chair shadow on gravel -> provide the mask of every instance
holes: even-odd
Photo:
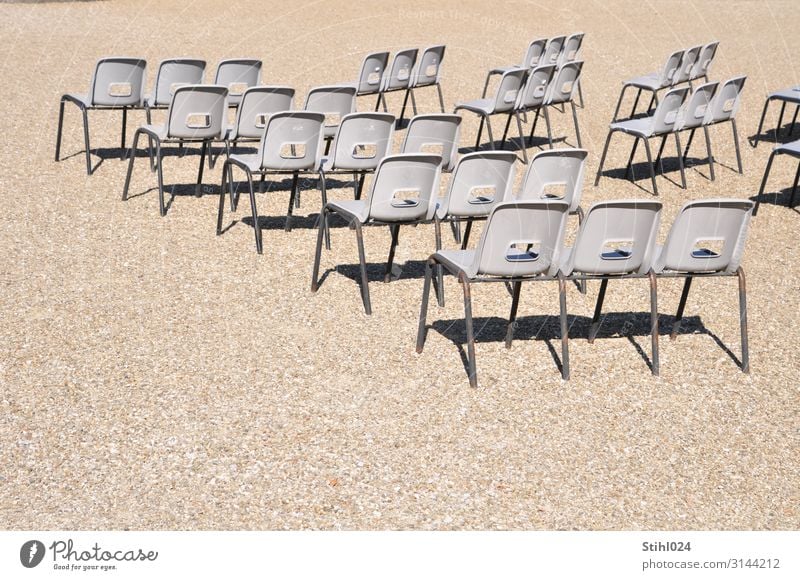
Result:
[[[610,313],[603,315],[596,340],[624,338],[630,342],[649,369],[653,369],[650,357],[650,312],[629,312],[625,313]],[[537,340],[544,341],[560,374],[562,370],[559,315],[518,316],[514,328],[514,341]],[[466,328],[464,319],[431,320],[435,313],[433,300],[428,312],[428,328],[435,331],[452,342],[457,347],[465,372],[469,372],[466,348]],[[476,343],[505,342],[508,321],[497,316],[487,317],[473,317],[473,324]],[[693,334],[707,335],[741,368],[741,361],[721,340],[717,335],[705,327],[699,316],[687,316],[682,319],[677,339],[682,335]],[[568,315],[569,341],[588,340],[592,317]],[[659,315],[659,336],[669,336],[676,317],[669,315]],[[451,293],[450,300],[459,299]],[[603,348],[602,344],[595,344],[595,348]]]
[[[403,263],[393,263],[391,283],[406,279],[419,280],[423,279],[425,274],[425,260],[410,260]],[[321,271],[318,285],[321,287],[329,275],[333,273],[344,276],[352,281],[358,290],[361,279],[361,272],[359,263],[352,264],[339,264]],[[384,283],[385,269],[385,262],[367,262],[367,275],[369,283]],[[355,236],[352,242],[352,252],[357,255]],[[323,247],[322,261],[324,261],[326,251]],[[387,243],[386,251],[388,256],[389,247]]]
[[[796,206],[789,206],[791,198],[792,187],[790,186],[778,191],[770,192],[766,192],[760,195],[757,194],[749,197],[750,200],[761,204],[781,206],[791,210],[797,214],[800,214],[800,188],[800,184],[798,187],[799,194],[796,194],[794,202]]]
[[[791,126],[791,122],[787,121],[783,126],[777,129],[773,128],[765,131],[760,134],[750,135],[747,140],[751,146],[763,143],[774,146],[791,142],[800,139],[800,131],[796,130],[790,133]],[[800,122],[799,120],[796,127],[800,127]]]
[[[651,186],[649,164],[645,161],[639,161],[632,164],[631,169],[634,181],[630,181],[626,166],[606,169],[601,173],[601,177],[627,181],[652,196],[652,191],[646,188]],[[660,164],[655,164],[655,171],[656,179],[663,178],[680,188],[680,170],[677,157],[673,156],[665,156],[661,159]],[[702,165],[703,161],[702,159],[691,158],[686,161],[695,165]],[[689,164],[684,167],[689,170]]]

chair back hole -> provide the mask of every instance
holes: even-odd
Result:
[[[380,82],[381,78],[381,72],[379,68],[369,74],[367,78],[367,83],[370,85],[376,85]]]
[[[523,240],[511,242],[505,252],[505,260],[509,262],[530,262],[538,260],[540,253],[541,242],[534,240]]]
[[[668,125],[673,125],[677,117],[677,111],[670,111],[665,115],[664,119],[664,123]]]
[[[503,102],[508,103],[512,103],[516,102],[517,96],[519,91],[516,89],[512,90],[510,90],[506,91],[503,98]]]
[[[561,92],[565,94],[570,93],[573,89],[573,81],[569,81],[564,83],[561,87]]]
[[[132,87],[131,83],[125,82],[117,82],[108,84],[108,95],[111,97],[128,97],[132,95]]]
[[[724,243],[724,239],[720,238],[713,238],[709,239],[705,239],[697,240],[694,245],[691,254],[693,258],[713,258],[718,257],[722,254]]]
[[[606,240],[603,245],[600,256],[604,260],[625,260],[631,257],[633,250],[633,240],[628,239],[626,240]]]
[[[408,188],[404,189],[394,190],[391,202],[391,206],[399,208],[414,207],[418,206],[420,202],[420,197],[421,193],[419,189],[413,189]]]
[[[254,125],[258,128],[265,128],[270,115],[266,113],[256,113],[255,118]]]
[[[732,111],[734,107],[736,100],[735,98],[732,98],[725,101],[722,110],[727,113]]]
[[[495,200],[496,194],[496,187],[491,185],[477,185],[470,189],[467,199],[468,203],[478,205],[491,203]]]
[[[351,155],[354,159],[372,159],[376,158],[378,148],[376,143],[361,143],[354,145]]]
[[[194,129],[203,129],[211,127],[211,115],[204,113],[189,113],[186,118],[185,124],[187,128]]]
[[[437,75],[438,71],[438,63],[434,61],[433,63],[429,64],[426,68],[424,72],[426,77],[433,77]]]
[[[567,182],[560,182],[558,183],[548,183],[543,186],[541,197],[545,199],[563,199],[565,196],[567,188]]]
[[[406,66],[398,71],[397,75],[397,79],[400,80],[406,80],[408,79],[410,75],[410,71],[409,67]]]
[[[707,109],[707,104],[702,104],[697,107],[694,112],[694,118],[699,119],[703,118],[705,116]]]
[[[306,147],[305,143],[285,143],[281,145],[280,154],[281,158],[286,159],[303,159],[306,155]]]

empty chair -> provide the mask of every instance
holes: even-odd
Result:
[[[291,220],[295,199],[298,193],[299,173],[320,173],[321,139],[324,114],[304,111],[285,111],[270,115],[262,136],[258,152],[254,154],[240,155],[231,155],[223,165],[216,234],[221,236],[226,182],[229,187],[233,206],[236,207],[232,170],[234,166],[244,171],[247,177],[257,253],[261,254],[263,250],[261,231],[256,204],[253,183],[253,174],[292,174],[291,192],[285,225],[285,231],[291,231]],[[324,180],[320,179],[320,186],[323,208],[327,200]]]
[[[363,112],[345,115],[342,119],[334,142],[333,151],[330,157],[322,159],[321,174],[323,179],[329,174],[352,174],[354,178],[355,198],[360,200],[365,174],[374,172],[382,159],[390,152],[395,125],[395,117],[389,113]]]
[[[426,321],[430,290],[436,268],[442,267],[458,278],[463,288],[464,298],[468,369],[470,386],[477,387],[475,340],[472,315],[471,283],[499,282],[512,284],[512,304],[505,344],[510,349],[522,283],[535,280],[552,281],[558,279],[561,292],[562,375],[565,380],[569,378],[568,352],[566,343],[567,329],[565,284],[557,274],[568,206],[564,201],[535,201],[510,201],[496,205],[489,216],[486,226],[475,250],[439,250],[427,259],[416,345],[418,354],[423,351],[427,331]]]
[[[519,191],[513,198],[517,200],[532,200],[543,199],[564,201],[569,205],[569,214],[577,214],[582,220],[583,212],[580,206],[588,150],[582,149],[557,149],[537,153],[531,160]]]
[[[411,97],[413,113],[417,116],[417,109],[414,91],[421,88],[436,86],[440,105],[440,109],[443,114],[445,109],[442,91],[440,82],[441,78],[441,67],[445,52],[445,45],[436,45],[424,49],[421,56],[417,61],[405,96],[400,118],[401,122],[404,115],[407,102],[409,96]]]
[[[708,70],[716,54],[719,42],[713,41],[703,46],[693,67],[689,80],[692,81],[702,78],[708,83]]]
[[[756,135],[752,138],[751,143],[752,147],[757,147],[761,135],[766,114],[770,104],[774,100],[781,101],[781,106],[778,123],[775,129],[775,139],[778,139],[783,123],[783,118],[787,104],[792,104],[796,106],[795,111],[787,136],[791,136],[794,132],[800,106],[800,85],[780,90],[769,94],[764,106]]]
[[[523,84],[527,69],[517,68],[503,73],[495,95],[491,98],[484,98],[456,104],[454,113],[463,109],[474,113],[480,116],[480,124],[474,149],[479,149],[484,122],[486,124],[492,149],[497,149],[491,128],[490,115],[513,112],[517,102],[518,96]],[[520,125],[520,135],[522,130]]]
[[[325,154],[327,154],[331,143],[338,129],[341,120],[344,116],[356,111],[356,87],[350,86],[333,85],[312,88],[307,95],[304,107],[306,111],[323,113],[325,117],[325,124],[323,130],[323,136],[326,142]]]
[[[440,222],[455,222],[466,221],[467,225],[462,241],[462,249],[466,249],[471,231],[473,221],[477,219],[485,219],[496,205],[510,198],[515,172],[516,155],[511,152],[490,151],[470,153],[460,158],[455,168],[445,195],[437,200],[437,216]]]
[[[593,280],[602,280],[588,337],[589,343],[593,342],[600,328],[602,308],[609,279],[650,278],[650,329],[652,349],[651,368],[653,375],[659,375],[657,289],[656,277],[652,266],[662,204],[655,201],[631,200],[596,202],[590,207],[582,224],[573,247],[565,251],[565,258],[560,269],[561,275],[572,281]],[[565,353],[563,364],[568,367],[568,357]],[[562,305],[562,318],[567,308]],[[562,329],[567,325],[562,319]],[[562,302],[566,298],[562,291]]]
[[[442,159],[441,171],[450,172],[455,167],[458,154],[458,147],[462,118],[454,114],[427,114],[414,116],[410,121],[401,148],[401,153],[417,153],[438,154]]]
[[[538,64],[541,65],[558,65],[560,58],[565,46],[566,36],[557,36],[549,39],[544,52]]]
[[[206,66],[206,61],[198,59],[180,58],[162,60],[158,69],[152,94],[145,96],[144,105],[148,124],[152,123],[151,116],[151,109],[167,109],[175,89],[181,86],[203,84],[203,80]]]
[[[675,137],[678,154],[678,160],[684,188],[685,188],[685,178],[683,164],[683,157],[678,132],[674,130],[680,109],[689,91],[688,87],[681,88],[671,89],[657,107],[655,113],[649,117],[620,121],[611,123],[601,158],[594,185],[598,186],[599,182],[612,135],[616,132],[622,132],[635,138],[627,166],[626,175],[630,174],[633,180],[632,165],[637,146],[640,140],[644,143],[653,189],[653,194],[658,195],[654,166],[649,143],[649,138],[663,136],[673,133]]]
[[[138,140],[140,135],[146,135],[150,144],[151,161],[153,159],[152,144],[155,143],[155,163],[157,167],[159,206],[161,217],[166,214],[162,168],[164,159],[162,144],[196,142],[201,144],[201,152],[196,191],[199,196],[202,181],[205,156],[213,141],[222,139],[225,128],[227,87],[212,85],[189,85],[176,88],[169,106],[166,125],[145,125],[138,128],[135,133],[122,196],[123,201],[127,200],[128,192],[135,160]]]
[[[560,67],[569,62],[577,61],[579,58],[580,51],[585,34],[581,32],[571,34],[565,41],[558,59],[558,66]],[[584,108],[584,101],[580,81],[577,82],[577,93],[580,100],[580,106]]]
[[[145,59],[122,57],[107,57],[99,60],[96,65],[87,94],[78,94],[68,93],[61,96],[55,154],[55,161],[59,161],[61,145],[65,102],[73,102],[82,112],[86,166],[88,176],[92,174],[91,153],[88,120],[88,110],[122,110],[121,148],[124,154],[126,138],[127,110],[142,107],[146,64]]]
[[[800,180],[800,140],[788,143],[779,145],[774,148],[769,157],[758,194],[758,196],[753,215],[756,215],[761,202],[761,197],[764,192],[774,158],[778,155],[789,155],[798,159],[799,161],[792,188],[791,195],[789,202],[789,207],[794,207],[795,196],[798,184]]]
[[[395,54],[392,64],[384,76],[382,85],[380,89],[379,100],[383,102],[384,111],[386,111],[386,93],[405,90],[408,97],[408,88],[412,79],[412,71],[415,65],[418,52],[417,48],[403,50]]]
[[[580,148],[582,146],[575,102],[574,97],[579,86],[580,76],[582,71],[583,61],[573,61],[567,63],[559,68],[555,74],[553,79],[548,86],[548,90],[544,106],[549,107],[570,103],[576,135],[577,146]],[[550,141],[552,147],[552,138]]]
[[[540,38],[532,41],[528,46],[524,56],[520,64],[511,65],[502,67],[497,67],[492,69],[488,72],[482,94],[482,98],[486,97],[489,83],[491,78],[496,75],[500,75],[513,69],[522,68],[532,69],[538,66],[547,44],[548,39],[544,38]]]
[[[668,58],[660,72],[656,72],[624,81],[623,85],[612,120],[612,122],[616,121],[626,90],[630,87],[637,89],[637,94],[633,106],[631,110],[630,117],[634,116],[641,93],[645,90],[652,92],[652,97],[648,108],[648,112],[652,107],[653,103],[658,103],[657,92],[672,86],[675,75],[679,70],[684,52],[683,50],[678,50],[671,54]]]
[[[243,92],[233,125],[228,125],[225,136],[226,150],[229,154],[231,146],[235,147],[239,142],[253,142],[260,141],[270,116],[276,113],[291,110],[295,92],[292,87],[272,86],[252,86]]]
[[[389,280],[399,233],[399,226],[405,224],[417,224],[434,220],[436,206],[433,200],[434,193],[438,191],[440,177],[441,157],[437,155],[411,153],[386,156],[380,163],[365,200],[329,201],[323,208],[320,219],[311,286],[311,292],[317,292],[319,284],[319,269],[324,231],[330,214],[334,213],[346,220],[356,233],[360,266],[361,294],[366,314],[372,314],[362,230],[364,225],[389,225],[392,239],[386,266],[385,281]],[[436,239],[440,240],[440,230],[436,221]]]
[[[714,160],[707,129],[711,126],[727,122],[731,123],[732,132],[737,160],[738,172],[743,173],[739,142],[735,116],[739,109],[742,91],[746,80],[745,76],[731,78],[721,84],[708,108],[703,123],[704,130],[706,134],[707,144],[709,151],[709,162],[711,179],[714,180]],[[690,147],[692,134],[691,134],[683,157],[687,156]]]
[[[555,65],[536,66],[530,71],[521,93],[513,110],[509,111],[501,146],[504,146],[510,124],[512,113],[516,116],[520,134],[521,146],[525,163],[528,163],[527,146],[522,130],[522,123],[520,119],[520,114],[525,114],[535,110],[535,116],[531,125],[531,129],[528,139],[532,141],[540,113],[545,117],[549,146],[553,148],[550,119],[547,106],[548,90],[553,80],[556,69]]]
[[[358,80],[352,85],[356,87],[356,96],[375,95],[379,95],[374,108],[377,112],[382,100],[381,89],[383,85],[389,58],[389,52],[384,51],[369,54],[363,59],[359,75]],[[346,83],[348,87],[351,83]]]
[[[220,62],[216,71],[214,84],[227,87],[228,91],[228,105],[232,107],[238,107],[244,92],[247,88],[261,84],[262,65],[262,61],[255,59],[228,59]]]
[[[681,209],[670,230],[664,246],[657,248],[654,269],[659,278],[681,277],[685,280],[670,338],[675,339],[679,330],[691,284],[694,278],[733,276],[738,277],[739,303],[739,315],[742,349],[741,368],[744,373],[749,373],[749,355],[747,329],[747,314],[745,277],[741,262],[753,201],[737,199],[707,199],[686,203]]]
[[[680,66],[674,75],[673,80],[673,86],[683,83],[688,83],[691,88],[692,75],[693,73],[703,47],[701,44],[690,48],[685,51],[682,57]]]

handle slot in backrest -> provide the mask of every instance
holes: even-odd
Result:
[[[280,150],[280,157],[284,159],[302,159],[306,157],[306,143],[282,143]]]
[[[509,262],[532,262],[538,260],[540,256],[540,252],[541,242],[536,240],[517,240],[509,243],[505,253],[505,260]]]
[[[478,185],[471,188],[468,194],[467,201],[468,203],[478,205],[491,203],[495,200],[496,194],[496,187],[491,185]]]
[[[189,113],[186,117],[185,126],[191,129],[205,129],[211,127],[211,115],[207,113]]]
[[[374,159],[377,155],[378,147],[376,143],[359,143],[354,145],[351,154],[352,158],[357,159]]]
[[[693,258],[698,258],[702,259],[719,257],[722,253],[724,248],[724,238],[707,238],[696,240],[693,246],[691,254]]]
[[[625,240],[606,240],[603,244],[600,256],[602,260],[624,260],[628,259],[632,256],[634,243],[632,239]]]
[[[393,207],[401,208],[410,207],[415,207],[419,205],[421,193],[419,189],[409,188],[405,188],[403,189],[398,189],[393,192],[392,201],[390,202]]]
[[[132,94],[132,87],[131,83],[127,82],[114,82],[108,84],[108,95],[111,97],[130,97]]]

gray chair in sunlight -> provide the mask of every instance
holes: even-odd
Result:
[[[569,205],[569,214],[578,216],[582,222],[583,212],[580,205],[588,151],[584,149],[555,149],[537,153],[532,159],[525,174],[520,190],[512,198],[516,200],[535,200],[540,199],[564,201]]]
[[[565,47],[566,36],[561,36],[551,37],[548,41],[544,52],[538,64],[543,66],[546,65],[559,65],[559,60]]]
[[[742,355],[741,368],[744,373],[749,373],[749,360],[745,274],[741,266],[748,225],[753,207],[753,201],[738,199],[706,199],[686,203],[681,209],[671,228],[663,247],[657,247],[654,258],[654,270],[658,278],[684,278],[685,280],[670,338],[674,340],[678,334],[691,284],[694,278],[735,276],[738,280],[739,300],[739,315]]]
[[[615,122],[611,123],[594,183],[596,187],[601,177],[605,159],[613,133],[620,132],[634,136],[634,142],[626,169],[626,174],[634,178],[632,165],[637,146],[640,140],[644,143],[653,189],[653,194],[658,195],[653,159],[649,143],[650,138],[674,134],[678,153],[678,160],[683,183],[685,189],[685,179],[683,163],[683,155],[678,134],[675,130],[675,125],[681,108],[689,91],[688,87],[671,89],[657,107],[655,112],[652,116]]]
[[[797,158],[799,162],[793,183],[790,199],[788,203],[789,207],[794,207],[795,194],[800,180],[800,140],[776,146],[771,153],[766,166],[758,194],[758,200],[753,211],[753,215],[757,214],[770,172],[774,158],[778,155],[788,155]]]
[[[299,190],[299,174],[315,173],[320,174],[321,144],[322,127],[325,119],[323,114],[304,111],[283,111],[270,116],[265,127],[257,153],[244,155],[231,155],[223,165],[216,234],[221,236],[226,185],[228,185],[232,208],[236,206],[237,194],[234,190],[233,175],[233,166],[241,169],[247,177],[249,197],[255,237],[256,249],[260,255],[263,251],[261,229],[257,211],[253,181],[253,175],[292,175],[291,191],[285,224],[285,231],[291,231],[291,219],[296,196]],[[327,201],[324,181],[320,179],[320,186],[323,208]]]
[[[381,89],[383,85],[389,58],[389,51],[382,51],[369,54],[363,59],[359,74],[358,80],[354,83],[342,83],[346,86],[355,86],[356,90],[356,96],[378,95],[374,110],[378,110],[382,101]]]
[[[475,146],[476,151],[479,147],[484,124],[486,125],[492,150],[497,148],[492,132],[490,118],[493,115],[505,113],[513,113],[528,70],[519,68],[507,71],[503,74],[496,92],[492,98],[483,98],[456,104],[454,111],[465,110],[476,114],[481,118]],[[522,130],[520,125],[520,135]]]
[[[691,88],[692,84],[692,75],[695,69],[703,47],[702,45],[698,45],[685,50],[681,60],[680,66],[674,75],[672,85],[675,86],[684,83],[688,83]]]
[[[381,160],[366,199],[328,202],[323,208],[319,224],[312,278],[311,291],[316,292],[319,286],[319,270],[324,232],[330,213],[342,217],[356,233],[359,254],[361,295],[366,315],[370,315],[372,311],[368,282],[366,259],[364,250],[363,227],[367,225],[389,226],[392,238],[384,278],[387,283],[390,279],[391,271],[401,225],[414,225],[434,221],[437,247],[440,243],[441,233],[435,217],[436,206],[433,198],[439,187],[441,159],[438,155],[412,153],[387,156]]]
[[[161,60],[156,77],[153,92],[144,98],[144,104],[147,123],[152,124],[151,111],[159,109],[167,109],[170,103],[175,90],[181,86],[203,84],[203,80],[206,66],[206,61],[198,59],[180,58]]]
[[[794,132],[796,123],[800,109],[800,85],[773,92],[768,95],[764,105],[758,128],[755,135],[750,142],[753,147],[757,147],[761,135],[766,114],[770,104],[773,100],[781,102],[781,107],[778,122],[775,131],[775,139],[777,140],[783,125],[783,118],[787,104],[794,105],[796,108],[786,137],[790,137]]]
[[[439,250],[427,259],[416,345],[417,354],[423,352],[427,332],[426,321],[431,286],[437,268],[443,268],[456,277],[463,288],[465,316],[468,374],[471,388],[478,386],[471,295],[471,286],[476,283],[499,282],[512,285],[512,305],[505,345],[510,349],[522,283],[530,281],[559,281],[562,297],[565,290],[563,281],[557,275],[568,205],[560,201],[511,201],[497,204],[489,215],[486,226],[475,250]],[[570,377],[566,346],[566,301],[561,299],[562,367],[564,380]]]
[[[425,48],[421,55],[417,60],[404,100],[400,118],[400,122],[402,122],[404,115],[408,98],[410,96],[412,104],[413,114],[417,116],[417,106],[414,91],[422,88],[431,87],[436,87],[439,100],[441,113],[445,113],[445,109],[441,85],[441,68],[445,53],[445,45],[436,45]]]
[[[583,65],[583,61],[573,61],[565,64],[558,69],[548,87],[548,92],[544,104],[545,107],[564,107],[568,102],[571,107],[573,120],[576,136],[577,147],[581,148],[582,144],[575,101],[574,98],[577,92],[579,85]]]
[[[580,52],[585,34],[581,32],[575,33],[568,36],[565,42],[558,59],[558,68],[568,63],[579,60]],[[576,90],[582,109],[585,105],[580,80],[576,83],[578,88]]]
[[[60,161],[60,154],[65,103],[70,102],[76,105],[82,113],[86,167],[88,176],[93,174],[88,121],[88,110],[122,110],[122,122],[120,147],[124,154],[126,139],[127,113],[129,109],[141,108],[143,102],[146,64],[145,59],[124,57],[107,57],[99,60],[96,65],[87,94],[68,93],[61,96],[55,154],[55,162]]]
[[[690,76],[689,81],[700,80],[698,79],[703,78],[705,82],[708,82],[708,71],[715,57],[719,43],[718,41],[713,41],[703,46],[695,63]]]
[[[243,59],[228,59],[221,61],[218,65],[215,76],[214,84],[227,87],[228,91],[228,106],[233,107],[238,107],[244,93],[247,88],[259,85],[261,81],[262,69],[263,65],[262,60],[241,58]]]
[[[384,76],[380,90],[379,99],[383,104],[384,111],[387,111],[386,97],[386,93],[398,91],[406,91],[406,97],[408,96],[409,88],[412,78],[412,73],[415,66],[418,53],[418,49],[414,48],[400,51],[396,53],[389,68]]]
[[[199,143],[201,147],[200,161],[196,185],[196,195],[200,195],[205,157],[213,141],[217,141],[223,139],[227,109],[227,88],[223,86],[207,85],[189,85],[176,88],[168,110],[166,125],[145,125],[137,129],[134,138],[122,196],[123,201],[127,200],[139,137],[143,135],[148,138],[151,167],[154,162],[157,173],[160,216],[166,215],[163,179],[163,145],[174,143]],[[152,151],[155,143],[155,155]]]
[[[508,71],[520,68],[526,69],[533,69],[539,65],[548,41],[545,37],[531,41],[527,48],[524,56],[520,64],[498,67],[491,69],[487,74],[482,94],[482,98],[486,98],[489,84],[492,77],[497,75],[501,75]]]
[[[609,280],[648,278],[650,283],[650,329],[652,350],[651,369],[653,376],[659,373],[657,289],[656,277],[652,267],[662,205],[660,202],[639,200],[619,200],[594,203],[589,209],[578,233],[574,246],[565,251],[560,273],[565,279],[573,281],[600,280],[601,284],[588,337],[589,344],[594,342],[601,325],[602,308]],[[568,356],[564,355],[564,364],[568,366]],[[562,309],[562,317],[566,309],[565,305]],[[566,326],[566,321],[562,321],[562,328]]]
[[[308,92],[304,106],[304,110],[312,112],[318,112],[325,115],[325,124],[323,128],[323,137],[325,141],[325,155],[329,152],[331,144],[337,132],[341,120],[344,116],[356,111],[356,87],[352,86],[332,85],[328,86],[321,86],[313,88]]]
[[[537,66],[529,72],[523,88],[513,109],[509,110],[501,143],[501,148],[505,147],[506,140],[512,117],[516,117],[517,125],[519,131],[520,145],[523,155],[524,162],[528,163],[527,146],[522,128],[522,122],[520,115],[525,115],[529,112],[535,111],[535,115],[528,140],[532,140],[540,113],[545,117],[549,144],[552,149],[552,137],[550,120],[546,104],[548,96],[548,89],[553,80],[556,69],[555,65]]]
[[[735,118],[740,106],[742,92],[747,76],[738,76],[730,79],[722,83],[716,93],[714,99],[710,105],[703,124],[704,131],[710,127],[724,123],[730,123],[731,127],[737,161],[738,172],[742,175],[743,171],[737,127]],[[710,168],[712,180],[714,179],[713,165],[714,161],[713,153],[709,151],[710,159]],[[687,145],[687,151],[690,141]]]
[[[448,172],[452,171],[456,164],[458,153],[458,148],[462,118],[457,114],[431,114],[417,115],[410,120],[400,151],[402,153],[422,153],[439,155],[442,159],[441,171]]]
[[[624,81],[623,85],[612,120],[614,123],[618,118],[618,114],[626,92],[628,88],[632,88],[637,89],[637,94],[633,106],[631,110],[630,117],[634,117],[642,91],[648,91],[652,93],[651,100],[647,110],[650,111],[654,103],[658,105],[658,92],[672,86],[675,76],[679,70],[681,62],[683,58],[684,50],[679,50],[674,52],[669,56],[660,72],[656,72]]]

